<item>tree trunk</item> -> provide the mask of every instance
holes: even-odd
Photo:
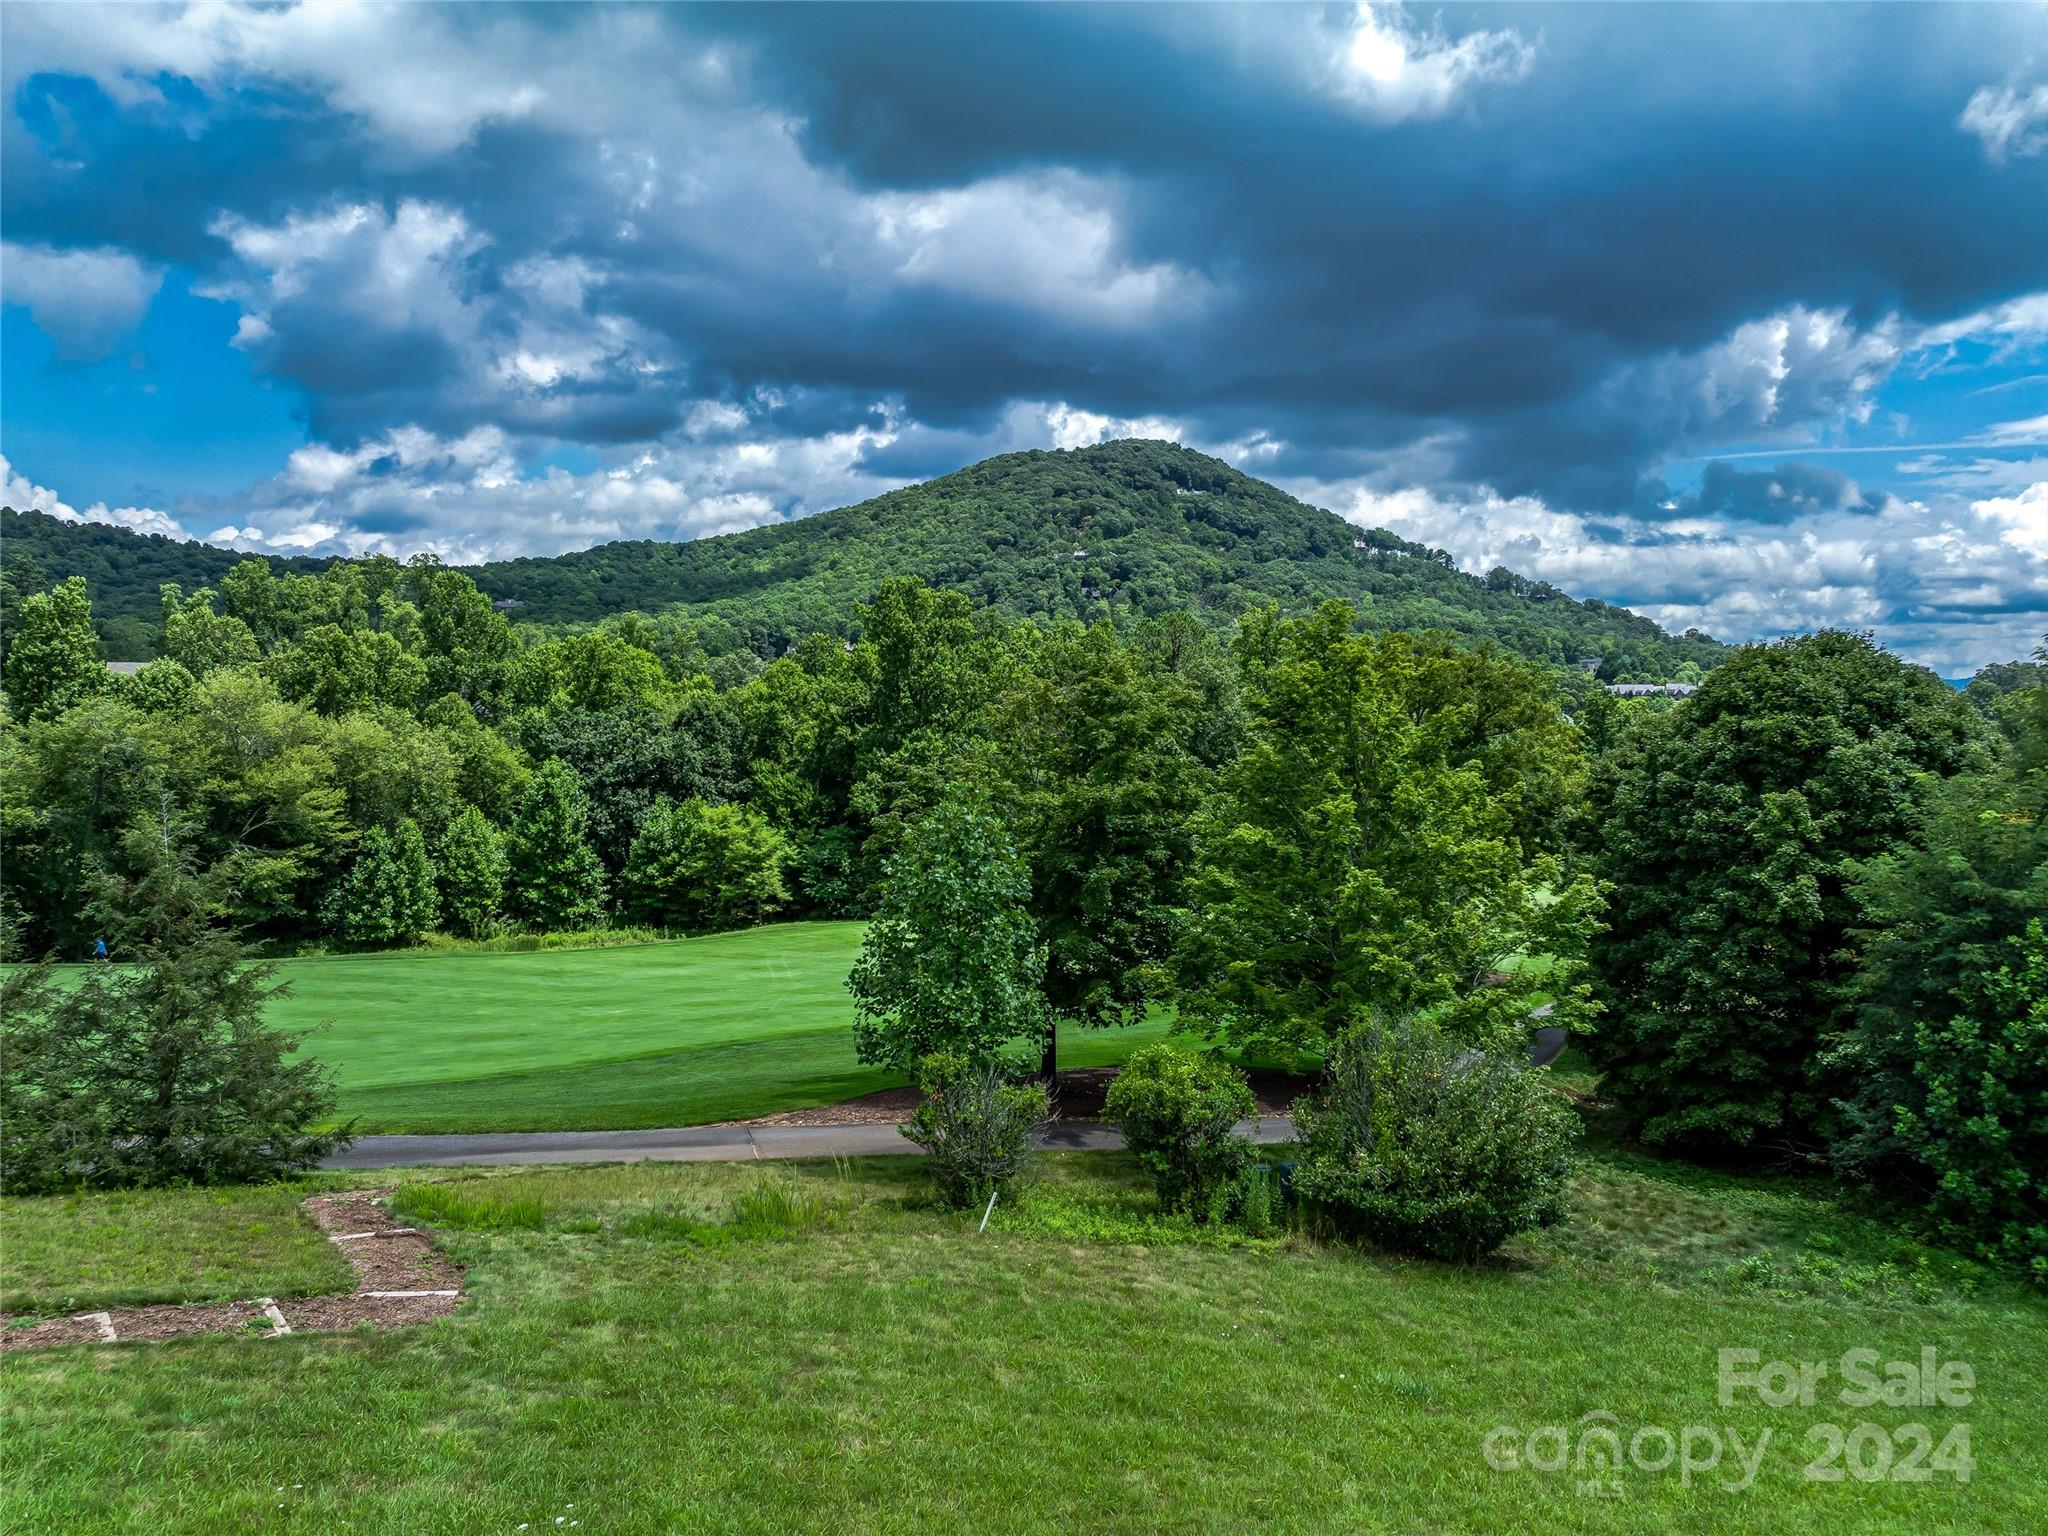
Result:
[[[1041,1064],[1041,1075],[1049,1089],[1057,1085],[1057,1025],[1055,1021],[1047,1024]]]

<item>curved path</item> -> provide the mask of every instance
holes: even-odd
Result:
[[[635,1161],[752,1161],[908,1154],[921,1152],[892,1123],[836,1126],[710,1126],[634,1131],[609,1131],[363,1136],[321,1165],[333,1169],[484,1164],[548,1164]],[[1096,1121],[1054,1122],[1035,1144],[1052,1150],[1113,1150],[1123,1147],[1122,1135]],[[1266,1144],[1292,1139],[1291,1119],[1273,1116],[1243,1123],[1239,1130]]]
[[[630,1161],[746,1161],[913,1154],[920,1151],[890,1123],[834,1126],[723,1125],[625,1131],[516,1132],[448,1135],[365,1135],[321,1165],[333,1169],[490,1164],[592,1163]],[[1054,1122],[1035,1142],[1051,1150],[1114,1150],[1123,1147],[1122,1135],[1097,1121]],[[1267,1116],[1241,1123],[1239,1130],[1261,1144],[1280,1143],[1293,1138],[1289,1116]],[[1531,1053],[1532,1066],[1549,1065],[1564,1049],[1566,1031],[1547,1025],[1536,1030]],[[1536,1016],[1548,1016],[1548,1004]]]

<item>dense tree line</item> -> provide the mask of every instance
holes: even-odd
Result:
[[[1372,631],[1445,631],[1550,665],[1597,661],[1602,680],[1693,681],[1727,652],[1704,634],[1669,635],[1645,617],[1497,568],[1481,579],[1455,570],[1450,554],[1346,522],[1213,459],[1165,442],[1122,441],[1076,451],[1011,454],[850,507],[735,534],[680,543],[622,542],[571,554],[490,563],[470,571],[482,591],[523,623],[591,625],[630,612],[688,618],[708,655],[772,658],[814,631],[851,637],[858,608],[886,578],[909,575],[1016,619],[1138,622],[1183,612],[1224,633],[1247,608],[1269,604],[1299,615],[1332,598],[1349,601]],[[0,515],[0,537],[25,565],[12,584],[20,596],[77,573],[87,578],[112,656],[148,657],[162,583],[220,590],[243,556],[206,546],[9,511]],[[316,574],[330,562],[302,557],[270,561],[278,577]],[[10,598],[0,589],[0,629]]]
[[[1687,700],[1617,701],[1576,676],[1446,634],[1374,633],[1369,613],[1333,601],[1304,616],[1254,606],[1224,635],[1188,612],[1138,621],[1021,619],[909,578],[881,582],[846,629],[807,632],[770,659],[725,647],[715,619],[629,615],[580,631],[511,624],[467,574],[425,560],[349,562],[293,574],[247,560],[209,589],[162,589],[148,667],[109,675],[82,580],[23,596],[10,611],[0,743],[0,912],[10,956],[84,956],[169,856],[203,876],[216,919],[272,946],[409,944],[424,935],[641,923],[689,931],[815,914],[873,918],[853,985],[863,1057],[977,1087],[961,1104],[989,1106],[991,1060],[1055,1052],[1062,1030],[1123,1025],[1165,1006],[1239,1058],[1352,1063],[1320,1102],[1330,1189],[1368,1207],[1346,1166],[1368,1155],[1423,1181],[1428,1241],[1449,1252],[1557,1208],[1544,1189],[1507,1190],[1460,1236],[1461,1170],[1497,1170],[1516,1137],[1563,1157],[1556,1126],[1507,1069],[1537,1002],[1583,1036],[1618,1110],[1645,1145],[1690,1157],[1808,1161],[1914,1193],[1949,1237],[2048,1275],[2048,686],[2035,662],[1998,669],[1965,696],[1854,635],[1826,634],[1740,651]],[[223,992],[215,1027],[247,1054],[244,997]]]
[[[1595,994],[1605,1013],[1588,1046],[1621,1113],[1648,1145],[1705,1159],[1817,1163],[1914,1192],[1949,1238],[2048,1280],[2048,769],[2048,684],[2034,663],[1997,669],[2012,685],[1959,693],[1856,636],[1827,633],[1745,650],[1679,706],[1616,730],[1596,766],[1583,833],[1591,865],[1608,886],[1610,931],[1595,948]]]

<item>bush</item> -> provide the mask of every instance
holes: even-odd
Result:
[[[1163,1205],[1170,1209],[1199,1213],[1207,1211],[1213,1191],[1227,1190],[1244,1165],[1252,1143],[1235,1133],[1236,1124],[1256,1113],[1256,1101],[1243,1071],[1218,1058],[1160,1043],[1137,1050],[1113,1082],[1105,1101],[1105,1119],[1120,1130],[1140,1166],[1152,1177]]]
[[[1394,1250],[1465,1262],[1490,1254],[1515,1233],[1563,1221],[1576,1117],[1566,1102],[1546,1089],[1542,1072],[1528,1069],[1513,1048],[1485,1051],[1466,1048],[1423,1020],[1367,1025],[1343,1037],[1333,1050],[1327,1084],[1295,1108],[1300,1149],[1295,1190],[1333,1228]]]
[[[955,1206],[975,1206],[987,1201],[992,1193],[1012,1188],[1028,1157],[1030,1134],[1048,1116],[1048,1097],[1043,1085],[1011,1083],[996,1065],[947,1053],[932,1053],[920,1059],[916,1080],[925,1097],[902,1129],[906,1137],[926,1149],[928,1166],[942,1200]]]

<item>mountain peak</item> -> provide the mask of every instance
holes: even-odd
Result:
[[[1665,677],[1684,660],[1710,667],[1725,649],[1703,635],[1668,636],[1649,619],[1597,601],[1580,603],[1547,583],[1495,572],[1484,580],[1458,571],[1450,554],[1344,521],[1218,459],[1173,442],[1132,437],[1069,450],[1031,450],[1001,455],[846,508],[684,544],[644,540],[469,568],[482,591],[531,622],[594,622],[625,611],[682,610],[732,626],[744,644],[771,655],[808,631],[845,632],[882,579],[909,575],[1013,614],[1037,619],[1134,622],[1181,609],[1225,627],[1249,607],[1271,603],[1298,613],[1334,597],[1350,601],[1370,629],[1445,630],[1557,666],[1601,656],[1608,670]],[[9,544],[35,554],[46,582],[77,571],[90,577],[101,622],[144,626],[156,615],[159,582],[216,586],[243,554],[140,538],[123,530],[12,514],[5,522]]]

